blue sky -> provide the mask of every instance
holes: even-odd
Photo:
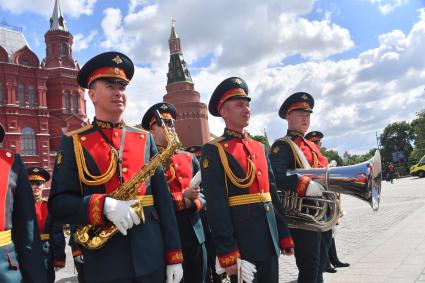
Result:
[[[359,0],[329,1],[295,0],[291,1],[271,0],[257,1],[251,0],[217,1],[197,0],[131,0],[127,1],[95,0],[60,0],[69,31],[74,35],[73,56],[81,65],[91,57],[103,51],[118,50],[128,54],[137,65],[135,79],[129,90],[130,103],[126,116],[127,123],[139,123],[141,114],[151,105],[161,100],[165,92],[168,52],[167,42],[172,19],[176,20],[177,32],[181,38],[184,57],[188,64],[197,90],[201,93],[201,100],[206,103],[215,86],[226,77],[235,75],[243,77],[248,83],[252,97],[252,117],[249,129],[253,134],[259,134],[266,130],[271,141],[286,133],[286,123],[277,117],[277,108],[289,94],[298,91],[309,91],[317,100],[310,130],[320,130],[325,133],[324,146],[343,152],[363,153],[376,145],[375,132],[381,133],[387,123],[414,118],[416,112],[425,108],[424,80],[425,76],[425,61],[422,54],[425,47],[425,23],[424,0]],[[34,3],[23,0],[3,0],[0,4],[0,18],[13,26],[22,26],[28,43],[41,60],[45,56],[44,33],[49,29],[49,18],[53,10],[54,0],[41,0]],[[224,125],[220,119],[210,117],[210,130],[217,135]],[[87,100],[89,116],[93,115],[93,110]]]

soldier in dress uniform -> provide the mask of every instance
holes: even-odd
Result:
[[[316,145],[319,150],[322,146],[322,141],[321,141],[323,137],[323,133],[319,131],[311,131],[305,135],[305,139],[306,139],[316,144]]]
[[[65,239],[62,225],[52,222],[52,219],[48,212],[47,201],[42,198],[42,193],[45,188],[45,183],[50,180],[50,175],[48,171],[41,167],[29,167],[27,170],[28,178],[31,185],[35,201],[35,205],[36,213],[44,257],[44,261],[47,270],[49,282],[53,283],[55,280],[55,272],[65,266],[65,261],[66,257],[65,250]]]
[[[331,242],[328,255],[329,255],[329,259],[325,269],[324,271],[327,272],[331,273],[335,273],[338,271],[334,268],[337,267],[348,267],[350,263],[345,263],[340,261],[337,255],[337,253],[334,234],[335,234],[335,227],[333,227],[331,231],[332,231]],[[322,146],[322,139],[324,135],[319,131],[311,131],[305,135],[305,139],[309,140],[315,144],[320,149]],[[340,212],[339,214],[341,218],[345,213],[342,210],[341,206],[340,207]],[[338,194],[337,193],[340,204],[341,205],[341,203],[340,194]],[[329,237],[329,234],[325,234],[328,235]],[[335,165],[336,167],[336,162]]]
[[[163,165],[164,171],[174,204],[176,213],[183,253],[183,278],[185,283],[197,283],[204,282],[206,271],[206,257],[205,238],[200,213],[205,208],[205,197],[200,191],[199,184],[190,184],[191,180],[200,169],[198,160],[195,155],[183,150],[177,150],[169,161]],[[158,125],[155,116],[155,112],[158,111],[165,124],[170,131],[175,131],[173,122],[176,118],[177,112],[174,106],[169,103],[162,102],[154,105],[149,108],[143,117],[142,121],[142,125],[145,130],[151,131],[159,151],[161,152],[167,145],[167,140],[165,136],[162,127]]]
[[[287,170],[298,168],[317,168],[326,167],[328,163],[327,159],[322,155],[319,149],[315,144],[304,138],[305,133],[309,127],[310,123],[310,115],[314,106],[314,99],[310,94],[303,92],[297,92],[288,97],[283,103],[279,111],[279,115],[282,119],[286,119],[288,123],[288,128],[287,135],[283,138],[276,140],[273,144],[269,153],[269,158],[271,163],[278,187],[295,193],[299,196],[321,196],[324,189],[320,184],[310,179],[309,177],[298,174],[290,174]],[[300,229],[290,229],[295,245],[295,251],[296,263],[299,270],[298,282],[303,283],[303,282],[314,283],[323,281],[322,273],[326,266],[331,236],[325,236],[332,232],[326,232],[323,238],[321,232],[311,231]]]
[[[28,179],[26,170],[21,158],[19,155],[4,149],[0,149],[0,193],[0,282],[5,283],[32,282],[36,283],[41,282],[47,283],[47,274],[43,259],[40,237],[34,205],[34,199]],[[5,133],[3,125],[0,122],[0,143],[2,143]]]
[[[245,135],[245,129],[248,125],[250,116],[248,87],[243,79],[236,77],[231,77],[220,83],[215,90],[209,102],[209,112],[216,117],[222,117],[226,125],[223,135],[203,146],[201,161],[202,183],[208,204],[207,213],[217,253],[219,264],[231,278],[232,282],[236,282],[237,278],[233,275],[239,274],[246,282],[262,282],[267,283],[278,282],[278,258],[281,252],[287,255],[293,255],[293,242],[284,218],[284,213],[279,203],[273,173],[263,144],[249,138]]]
[[[90,282],[165,282],[164,270],[167,277],[167,282],[179,282],[183,274],[181,263],[183,259],[174,208],[161,165],[157,166],[153,175],[138,187],[139,195],[135,198],[143,204],[144,219],[143,223],[132,207],[136,200],[120,200],[110,197],[110,193],[128,186],[129,182],[142,168],[148,164],[157,151],[152,135],[148,132],[126,125],[123,120],[123,113],[127,103],[126,88],[134,73],[134,65],[126,55],[118,52],[106,52],[91,58],[79,71],[77,79],[80,86],[88,89],[88,94],[94,105],[96,116],[92,124],[67,134],[62,139],[61,148],[56,159],[49,202],[49,210],[57,221],[74,225],[98,225],[111,222],[120,232],[111,237],[104,246],[98,249],[83,248],[85,281]]]
[[[212,237],[210,228],[208,222],[206,209],[200,212],[201,216],[202,224],[204,229],[205,239],[205,244],[207,252],[207,263],[206,282],[217,283],[221,283],[223,279],[224,274],[220,275],[216,273],[215,263],[216,259],[216,255],[215,246]],[[199,161],[201,157],[202,151],[202,146],[198,145],[186,147],[186,151],[193,153]],[[203,192],[202,185],[201,187],[201,192]]]

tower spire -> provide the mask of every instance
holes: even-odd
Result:
[[[170,40],[173,39],[177,39],[178,37],[178,36],[175,30],[175,21],[173,18],[172,22],[172,26],[170,36]]]
[[[67,31],[64,18],[62,13],[59,0],[55,0],[55,3],[52,15],[50,19],[50,30],[60,30]]]
[[[172,20],[172,23],[170,37],[168,41],[169,45],[170,55],[169,68],[168,75],[167,73],[168,79],[167,84],[178,82],[192,82],[192,79],[186,63],[183,57],[181,49],[180,39],[177,34],[175,30],[175,20]]]

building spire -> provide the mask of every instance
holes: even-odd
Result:
[[[59,30],[68,31],[66,27],[65,22],[61,9],[59,0],[55,0],[55,3],[52,15],[50,19],[50,30]]]
[[[169,45],[170,55],[169,68],[168,75],[167,73],[168,79],[167,84],[178,82],[192,82],[191,76],[186,63],[183,58],[181,48],[180,39],[177,34],[175,30],[175,22],[176,21],[172,20],[172,24],[170,37],[168,41]]]
[[[172,24],[170,36],[170,40],[173,39],[177,39],[178,37],[178,36],[175,30],[175,21],[173,18],[172,23]]]

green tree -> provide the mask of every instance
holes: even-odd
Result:
[[[267,151],[270,147],[270,145],[268,140],[266,136],[260,135],[252,135],[248,133],[247,132],[247,136],[250,138],[260,142],[264,144],[265,144]]]
[[[339,155],[337,151],[333,150],[329,150],[324,147],[321,147],[320,150],[324,157],[325,156],[329,161],[334,160],[336,161],[338,166],[342,166],[343,164],[343,160]]]
[[[347,154],[347,159],[344,163],[344,165],[354,165],[369,160],[374,156],[375,152],[378,149],[374,148],[370,150],[369,151],[369,152],[365,154],[355,155]]]
[[[393,161],[392,152],[403,151],[405,158],[409,157],[413,149],[412,143],[413,143],[415,136],[413,128],[411,124],[406,122],[406,121],[390,123],[384,130],[383,134],[380,137],[380,142],[382,147],[381,152],[382,159],[384,162]]]
[[[410,155],[411,161],[414,163],[418,162],[421,157],[425,155],[425,109],[417,113],[417,118],[412,121],[411,125],[414,131],[415,138],[414,139],[415,148],[413,150]]]

